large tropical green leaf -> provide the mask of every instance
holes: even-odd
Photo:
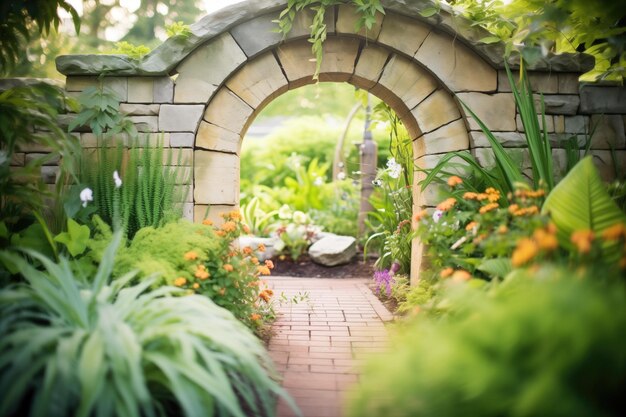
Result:
[[[626,222],[626,216],[611,198],[602,182],[590,156],[581,160],[570,172],[553,190],[548,196],[542,209],[542,213],[548,214],[557,227],[559,240],[564,247],[572,247],[570,236],[575,230],[591,230],[597,235],[607,228],[619,222]],[[605,255],[614,255],[616,245],[605,245]]]

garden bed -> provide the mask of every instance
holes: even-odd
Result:
[[[331,267],[320,265],[315,263],[306,255],[301,256],[296,262],[288,257],[284,259],[273,259],[275,266],[272,272],[272,276],[310,277],[319,278],[371,278],[374,272],[374,260],[369,259],[364,262],[362,254],[358,254],[350,263]]]

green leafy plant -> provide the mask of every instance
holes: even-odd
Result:
[[[71,218],[67,222],[67,231],[61,233],[54,237],[54,241],[64,244],[71,256],[75,257],[81,254],[86,250],[90,236],[90,231],[88,226],[79,224]]]
[[[113,51],[114,54],[126,55],[130,58],[134,60],[140,60],[151,51],[150,48],[145,45],[135,45],[125,41],[118,42],[114,44],[116,48]]]
[[[177,36],[183,39],[187,39],[191,36],[192,32],[189,26],[185,24],[181,21],[177,21],[165,26],[166,33],[168,37],[173,37]]]
[[[440,297],[452,313],[433,317],[421,310],[406,325],[398,327],[389,353],[372,360],[364,373],[361,386],[351,402],[349,416],[483,416],[618,416],[624,405],[622,391],[626,370],[622,348],[626,342],[626,292],[622,281],[616,276],[602,278],[591,271],[582,274],[573,270],[546,266],[532,272],[523,271],[500,286],[487,291],[473,288],[471,284],[451,283]]]
[[[266,236],[269,232],[268,227],[269,225],[278,213],[278,210],[274,210],[267,212],[260,208],[260,200],[256,195],[246,204],[242,204],[241,211],[243,217],[243,221],[249,228],[250,233],[257,236]]]
[[[73,415],[130,416],[184,415],[189,416],[223,416],[274,415],[276,397],[280,396],[292,403],[276,381],[271,361],[261,344],[234,316],[205,297],[194,295],[179,297],[186,291],[167,286],[153,292],[146,292],[153,281],[147,280],[136,286],[126,286],[134,275],[130,274],[111,281],[114,255],[122,236],[117,232],[93,277],[74,276],[69,260],[62,258],[58,264],[34,252],[27,253],[45,266],[43,271],[37,270],[19,256],[2,252],[0,258],[17,266],[28,283],[0,290],[0,386],[3,391],[0,415],[63,416]]]

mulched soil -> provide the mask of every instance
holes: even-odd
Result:
[[[311,277],[318,278],[372,278],[374,271],[374,259],[369,259],[364,262],[362,254],[358,254],[350,263],[331,267],[320,265],[315,263],[306,255],[301,256],[296,262],[289,258],[279,259],[274,259],[275,268],[271,271],[273,276]]]

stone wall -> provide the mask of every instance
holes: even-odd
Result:
[[[141,61],[133,61],[123,56],[70,56],[57,59],[57,68],[68,77],[66,87],[69,94],[76,94],[97,82],[96,75],[106,71],[105,85],[117,92],[121,99],[121,109],[129,114],[140,130],[153,136],[162,131],[167,145],[184,149],[186,166],[193,172],[193,191],[186,206],[187,215],[199,221],[207,214],[216,221],[219,214],[239,204],[239,152],[245,131],[265,105],[284,92],[315,82],[312,78],[315,68],[307,38],[312,13],[300,13],[287,39],[272,31],[286,0],[259,0],[239,4],[203,19],[191,27],[192,35],[186,40],[171,38]],[[319,81],[348,82],[379,97],[394,109],[407,127],[413,140],[416,165],[422,168],[432,168],[446,152],[469,149],[484,165],[493,162],[487,140],[461,104],[460,99],[473,110],[508,148],[518,148],[524,153],[521,121],[517,113],[504,68],[503,45],[479,43],[486,33],[465,20],[452,16],[444,7],[441,14],[424,19],[418,12],[433,4],[426,0],[385,0],[386,15],[379,14],[371,30],[355,32],[356,13],[352,7],[340,6],[329,9],[325,17],[328,31]],[[611,176],[610,148],[623,162],[626,158],[624,89],[608,87],[579,87],[578,76],[594,65],[587,55],[547,56],[530,68],[531,83],[536,91],[542,93],[546,106],[546,129],[555,146],[554,158],[557,169],[564,164],[564,150],[559,147],[561,140],[572,135],[582,136],[592,127],[596,127],[591,148],[604,178]],[[431,188],[422,193],[414,184],[415,209],[436,204],[436,189]],[[93,146],[93,135],[82,131],[79,138],[85,147]],[[420,259],[420,245],[415,245],[414,259]],[[515,69],[516,63],[513,57],[509,62]]]

